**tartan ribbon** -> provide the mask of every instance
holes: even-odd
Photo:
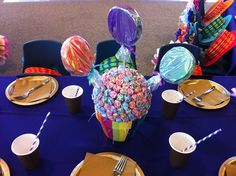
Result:
[[[104,60],[99,66],[99,73],[102,74],[106,72],[108,70],[114,67],[122,66],[123,64],[123,62],[118,60],[115,56],[111,56],[113,57],[110,57]],[[135,65],[134,64],[132,60],[131,60],[132,62],[128,63],[127,61],[125,64],[126,67],[135,69]]]
[[[225,20],[222,16],[217,17],[213,22],[212,22],[204,28],[203,28],[202,32],[201,32],[204,38],[207,38],[212,36],[216,37],[217,36],[224,25],[226,21]]]
[[[60,76],[62,75],[58,72],[54,70],[48,68],[40,67],[27,67],[24,71],[24,73],[41,73],[54,75],[59,76]]]
[[[212,12],[208,14],[204,17],[207,19],[211,19],[221,14],[222,14],[226,7],[225,3],[222,1],[212,10],[214,11],[210,11]]]
[[[209,48],[206,53],[206,55],[208,59],[209,60],[213,59],[218,55],[222,54],[235,40],[236,39],[235,36],[228,31],[226,30],[223,31],[223,32],[219,34],[219,35],[212,44]]]
[[[207,24],[223,13],[231,4],[232,6],[232,4],[234,0],[218,0],[217,2],[212,5],[206,13],[204,17],[203,22],[205,24]]]

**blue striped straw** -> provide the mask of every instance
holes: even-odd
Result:
[[[31,146],[29,151],[30,151],[34,148],[34,144],[35,145],[38,138],[41,133],[41,132],[44,127],[44,125],[47,121],[48,116],[49,118],[50,112],[48,112],[39,130],[37,134],[35,139],[34,140],[34,141]]]
[[[78,93],[80,88],[78,87],[76,91],[76,92],[75,96],[76,98]]]
[[[217,133],[222,131],[222,129],[220,129],[216,130],[216,131],[201,139],[196,142],[197,143],[192,144],[189,146],[182,150],[180,151],[183,152],[184,152],[191,149],[193,147],[208,139],[212,137],[212,136],[217,134]]]

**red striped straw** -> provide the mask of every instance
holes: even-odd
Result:
[[[183,152],[184,152],[191,149],[193,147],[208,139],[212,137],[212,136],[217,134],[217,133],[222,131],[222,129],[219,129],[217,130],[205,137],[197,141],[196,143],[192,144],[184,149],[180,151]]]
[[[38,138],[41,133],[42,129],[43,129],[46,122],[47,122],[47,118],[49,117],[50,113],[51,112],[48,112],[39,130],[37,134],[35,139],[34,140],[34,141],[31,146],[29,151],[30,151],[34,148],[34,144],[35,145]]]

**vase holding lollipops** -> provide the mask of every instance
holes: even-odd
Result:
[[[144,120],[147,113],[151,105],[152,91],[156,90],[159,85],[161,79],[159,75],[154,76],[147,80],[139,73],[135,69],[127,68],[121,68],[113,68],[104,73],[101,77],[101,84],[94,84],[94,87],[92,97],[95,107],[96,116],[102,127],[104,133],[106,137],[114,141],[121,142],[125,141],[129,136],[133,136],[138,128]]]
[[[147,113],[151,105],[152,91],[156,90],[159,85],[161,79],[159,75],[154,76],[148,80],[145,79],[143,75],[139,73],[134,69],[125,67],[126,63],[132,61],[130,56],[135,43],[141,38],[142,27],[140,18],[136,11],[130,7],[126,6],[115,6],[110,9],[108,16],[108,22],[109,30],[115,40],[122,45],[115,57],[123,62],[122,66],[112,68],[104,73],[101,77],[94,73],[90,74],[89,79],[93,84],[94,86],[92,97],[95,107],[96,116],[101,125],[101,126],[106,137],[114,141],[121,142],[125,141],[129,136],[133,136],[140,125],[144,120]]]

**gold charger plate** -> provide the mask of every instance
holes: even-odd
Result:
[[[10,176],[10,172],[9,168],[7,164],[4,160],[0,158],[0,165],[3,176]]]
[[[111,158],[118,161],[121,155],[121,154],[116,153],[112,152],[104,152],[96,154],[98,155]],[[70,175],[71,176],[76,176],[76,175],[82,167],[83,165],[84,160],[83,160],[75,167]],[[135,176],[145,176],[143,172],[139,166],[138,165],[137,163],[135,170],[135,174],[136,172]],[[134,162],[131,158],[127,157],[127,158],[133,162]]]
[[[227,105],[230,101],[230,96],[228,91],[224,87],[217,83],[213,81],[204,79],[189,79],[182,83],[178,86],[178,91],[182,93],[184,95],[186,95],[195,90],[195,93],[185,99],[185,101],[191,105],[199,108],[206,109],[210,110],[217,109],[221,108]],[[211,92],[212,93],[207,94],[202,97],[202,101],[200,103],[196,103],[196,102],[192,100],[195,97],[200,95],[211,87],[214,86],[215,86],[216,89]]]
[[[226,173],[226,165],[231,164],[235,164],[236,166],[236,156],[232,157],[223,162],[223,163],[220,168],[219,171],[218,176],[227,176]]]
[[[15,104],[25,106],[29,106],[39,104],[46,101],[52,97],[54,96],[57,91],[59,87],[58,81],[54,78],[50,76],[28,76],[27,79],[29,78],[34,80],[38,80],[42,81],[46,79],[46,78],[50,78],[52,85],[52,87],[49,97],[42,99],[37,100],[32,102],[26,102],[19,100],[12,100],[11,97],[12,92],[13,94],[14,86],[16,81],[11,82],[7,87],[5,90],[5,94],[8,100]],[[18,78],[20,79],[24,79],[27,77],[22,77],[24,78]]]

